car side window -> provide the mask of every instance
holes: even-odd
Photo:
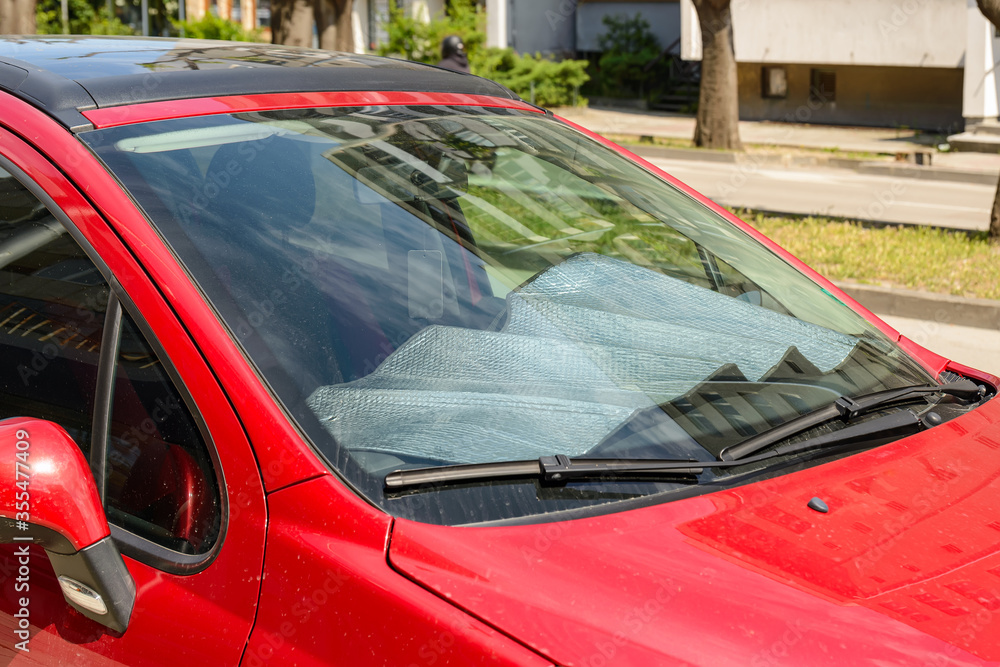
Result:
[[[205,553],[218,536],[221,517],[218,486],[207,447],[195,420],[155,352],[130,316],[124,313],[117,354],[105,473],[105,506],[110,520],[133,533],[173,550],[185,553]]]
[[[120,309],[103,274],[49,208],[10,173],[0,168],[0,418],[27,416],[53,421],[67,430],[91,462],[94,473],[103,478],[103,497],[109,522],[172,551],[189,554],[207,553],[219,534],[221,515],[219,490],[207,444],[196,421],[161,360],[131,316]],[[110,411],[94,410],[99,398],[110,394]],[[102,353],[115,356],[112,363],[104,359],[105,374],[101,376]],[[118,330],[117,345],[103,338]]]
[[[64,427],[89,456],[99,360],[109,288],[102,275],[62,225],[30,191],[6,171],[0,168],[0,417],[28,416],[52,420]]]

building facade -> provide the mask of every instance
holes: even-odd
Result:
[[[975,0],[732,0],[734,44],[738,70],[740,117],[745,119],[852,125],[898,126],[946,133],[983,124],[996,124],[1000,109],[1000,33],[980,14]],[[604,16],[642,14],[665,49],[679,43],[680,56],[688,60],[701,59],[700,28],[692,0],[485,0],[488,45],[559,57],[577,57],[598,52]],[[247,28],[268,26],[269,0],[184,0],[188,18],[197,18],[210,11],[241,23]],[[383,25],[388,14],[389,0],[353,0],[354,48],[373,51],[386,37]],[[414,16],[428,19],[444,11],[446,0],[396,0]]]
[[[962,128],[968,40],[969,4],[975,9],[974,0],[746,0],[732,0],[735,54],[738,65],[740,117],[745,119],[918,128],[945,133]],[[700,30],[696,12],[690,0],[681,0],[682,58],[696,60],[701,58]]]
[[[656,35],[663,47],[669,46],[680,38],[680,17],[679,0],[486,0],[488,46],[511,47],[521,53],[538,53],[560,57],[599,51],[599,37],[606,31],[602,20],[606,15],[633,16],[640,14],[649,22],[651,31]]]

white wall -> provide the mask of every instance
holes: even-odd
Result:
[[[669,46],[681,35],[679,3],[628,2],[620,3],[590,2],[576,6],[576,48],[580,51],[600,51],[599,38],[607,30],[601,21],[605,15],[626,15],[633,18],[637,13],[650,23],[650,30],[658,39],[663,49]]]
[[[354,43],[354,49],[356,53],[366,53],[369,42],[368,9],[368,0],[354,0],[352,10],[352,27]]]
[[[741,62],[861,65],[958,68],[963,66],[966,47],[967,19],[966,0],[732,0],[736,59]],[[698,61],[702,55],[696,15],[690,0],[681,0],[683,57]]]
[[[993,27],[980,12],[974,0],[967,0],[966,16],[967,34],[967,48],[963,84],[963,116],[974,123],[987,119],[996,119],[1000,112],[1000,85],[998,85],[998,68],[1000,68],[1000,42]]]
[[[508,18],[507,13],[509,0],[486,0],[487,32],[486,46],[490,47],[505,48],[508,46]]]
[[[444,14],[445,6],[445,0],[408,0],[404,3],[398,2],[396,4],[401,5],[405,4],[407,11],[415,18],[427,22]]]
[[[577,7],[576,0],[511,0],[508,7],[509,45],[520,53],[561,54],[575,50],[575,14]]]

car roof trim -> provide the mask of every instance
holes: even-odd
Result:
[[[509,108],[544,114],[542,109],[519,100],[491,96],[453,93],[382,91],[367,90],[354,92],[292,93],[224,96],[164,101],[83,111],[83,115],[96,129],[100,129],[145,122],[207,115],[287,109],[385,105],[447,105]]]

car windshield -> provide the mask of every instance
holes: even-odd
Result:
[[[406,468],[538,459],[544,456],[715,459],[722,449],[846,396],[935,381],[922,368],[862,317],[750,236],[686,194],[612,150],[544,114],[507,109],[458,106],[371,106],[253,112],[166,120],[92,131],[81,135],[128,189],[192,275],[261,374],[326,459],[354,488],[393,515],[437,523],[469,523],[537,515],[680,490],[680,480],[589,479],[551,487],[533,479],[498,479],[391,492],[384,484],[387,473]],[[649,436],[628,448],[614,445],[639,415]]]

